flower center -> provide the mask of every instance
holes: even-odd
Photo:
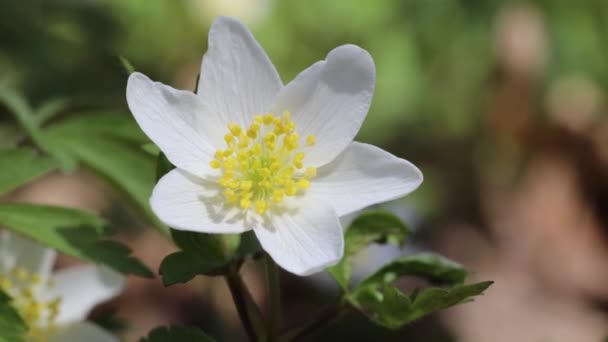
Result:
[[[45,342],[50,332],[56,330],[56,319],[58,315],[61,302],[60,296],[49,300],[44,300],[40,298],[40,293],[52,286],[48,281],[44,281],[39,274],[34,274],[21,267],[15,267],[7,274],[0,274],[0,288],[11,297],[11,304],[28,326],[27,341],[32,342]]]
[[[228,133],[223,137],[228,147],[224,150],[217,150],[214,158],[210,163],[210,167],[221,170],[221,176],[218,182],[223,189],[223,195],[228,203],[237,205],[246,210],[253,207],[258,214],[264,214],[273,203],[277,204],[283,201],[285,196],[294,196],[310,187],[310,179],[314,177],[317,171],[315,167],[304,167],[303,162],[305,155],[300,146],[300,137],[296,131],[296,127],[289,112],[284,112],[282,116],[276,116],[272,114],[256,115],[250,126],[245,128],[233,123],[228,124]],[[315,135],[309,135],[303,142],[305,146],[311,146],[315,144]]]

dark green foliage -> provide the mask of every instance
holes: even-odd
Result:
[[[171,327],[158,327],[151,331],[147,337],[141,339],[140,342],[214,342],[215,340],[202,332],[202,331],[194,328],[190,328],[173,326]]]
[[[39,177],[55,169],[57,165],[55,161],[47,157],[41,156],[35,151],[29,148],[0,149],[0,165],[3,165],[0,169],[0,194],[6,193]]]
[[[10,297],[5,294],[4,292],[0,291],[0,342],[25,342],[25,337],[27,332],[27,328],[26,324],[10,304]]]
[[[56,149],[60,149],[71,158],[94,170],[107,179],[132,200],[162,232],[168,233],[167,228],[157,220],[156,216],[152,213],[148,202],[155,180],[155,158],[142,150],[141,145],[149,141],[138,128],[136,123],[128,113],[108,112],[99,112],[97,113],[86,113],[53,125],[47,129],[46,133]]]
[[[56,249],[61,252],[74,257],[93,262],[104,264],[122,273],[129,273],[151,278],[154,274],[137,259],[131,256],[131,250],[126,246],[118,242],[104,239],[104,222],[98,217],[92,214],[74,209],[28,204],[17,203],[13,204],[8,203],[0,205],[0,225],[27,236],[41,243]]]

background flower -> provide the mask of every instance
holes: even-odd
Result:
[[[124,289],[125,281],[123,276],[104,267],[89,265],[80,265],[53,272],[56,255],[55,251],[18,235],[3,231],[0,235],[0,287],[12,297],[13,304],[29,326],[28,337],[31,342],[43,341],[58,342],[106,342],[119,341],[119,339],[91,322],[86,321],[87,316],[94,307],[117,296]]]

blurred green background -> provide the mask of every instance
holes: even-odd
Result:
[[[66,196],[79,206],[87,196],[102,200],[84,201],[116,222],[126,241],[155,269],[159,263],[156,247],[171,249],[145,225],[156,224],[146,204],[154,181],[154,155],[141,148],[147,141],[127,111],[125,96],[127,74],[119,57],[125,57],[137,71],[180,89],[193,89],[206,45],[208,26],[217,15],[237,16],[249,26],[278,69],[285,83],[340,44],[355,43],[371,52],[377,67],[377,85],[373,105],[357,139],[378,145],[420,166],[426,181],[414,195],[389,206],[415,227],[414,248],[434,249],[466,264],[476,279],[494,279],[498,283],[479,301],[423,320],[395,332],[386,332],[355,316],[344,319],[329,332],[316,338],[397,341],[597,341],[608,333],[608,124],[605,99],[608,86],[608,2],[604,0],[567,1],[413,0],[358,1],[200,0],[147,1],[136,0],[24,1],[1,0],[0,5],[0,89],[12,99],[19,98],[37,115],[42,136],[40,141],[29,141],[10,105],[0,106],[0,147],[32,143],[60,161],[59,170],[36,192],[23,190],[13,195],[20,198]],[[126,339],[134,340],[155,325],[170,323],[197,324],[229,340],[242,338],[229,298],[217,280],[199,278],[195,285],[164,289],[156,282],[132,280],[129,291],[117,302],[119,316],[132,321]],[[334,290],[322,276],[302,282],[285,274],[284,306],[288,323],[315,310]],[[362,274],[371,271],[372,260],[408,251],[373,249],[360,258]],[[67,176],[86,186],[55,186]],[[253,265],[249,281],[261,285]]]

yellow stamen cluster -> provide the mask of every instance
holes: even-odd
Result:
[[[27,341],[32,342],[43,342],[47,341],[47,336],[56,329],[56,321],[61,303],[61,297],[53,298],[49,300],[40,300],[39,295],[40,291],[51,286],[48,282],[44,282],[40,275],[31,273],[27,270],[21,267],[15,267],[7,274],[0,274],[0,288],[11,297],[11,304],[27,324],[28,330]]]
[[[227,146],[226,150],[217,150],[214,159],[209,163],[212,168],[221,170],[221,177],[218,182],[223,189],[223,194],[228,203],[237,205],[244,209],[254,208],[258,214],[264,214],[272,203],[281,203],[285,196],[294,196],[310,186],[310,179],[316,175],[316,167],[304,167],[304,161],[305,155],[300,144],[301,138],[296,131],[296,127],[289,112],[284,112],[282,116],[276,116],[272,114],[256,115],[249,127],[245,128],[233,123],[228,124],[228,132],[224,137]],[[311,146],[315,144],[315,135],[310,135],[305,138],[305,146]]]

